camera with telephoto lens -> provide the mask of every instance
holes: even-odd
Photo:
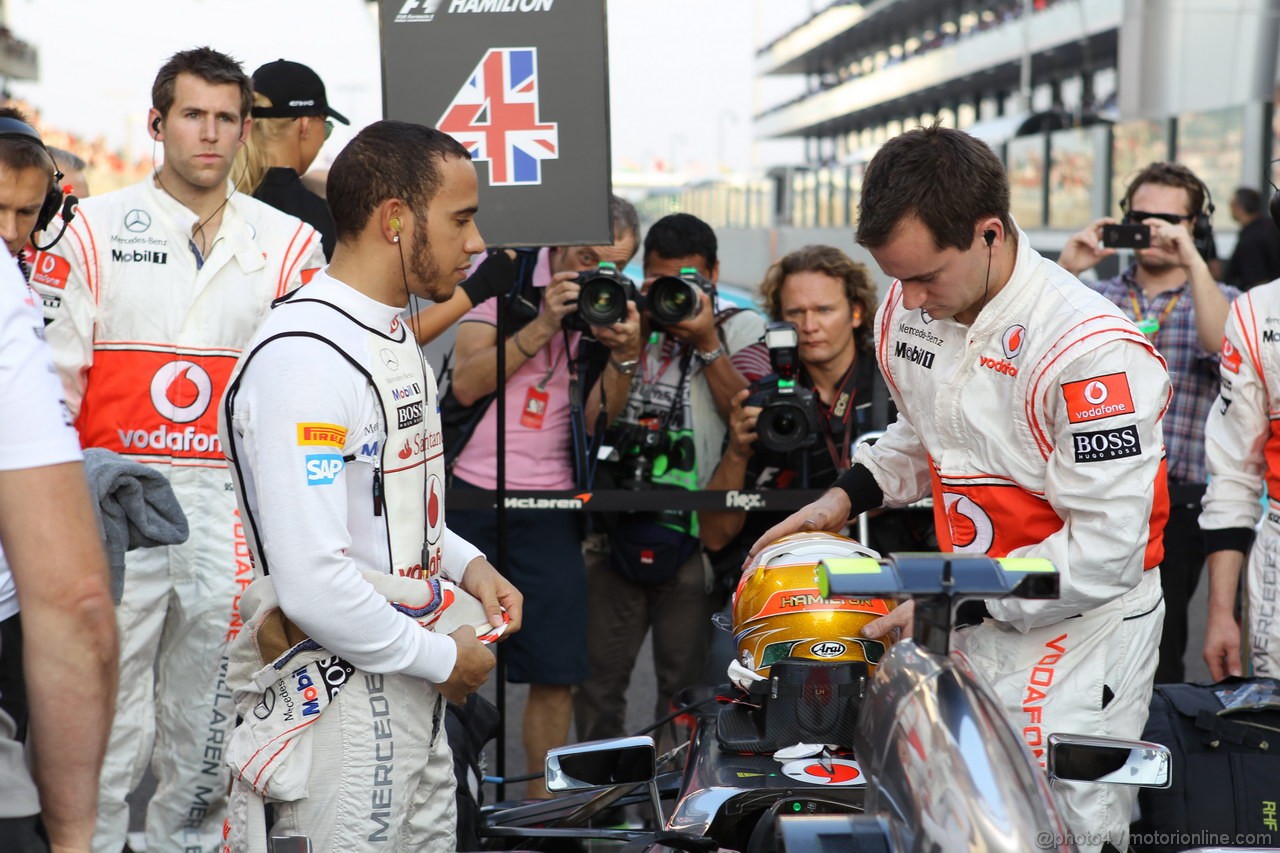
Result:
[[[580,286],[576,312],[567,315],[563,322],[567,329],[586,332],[590,326],[610,326],[626,318],[628,301],[637,301],[640,295],[633,281],[619,272],[613,263],[601,262],[596,270],[581,273],[574,279]]]
[[[691,267],[684,267],[677,276],[662,276],[655,279],[647,291],[645,305],[652,321],[663,326],[679,323],[696,315],[701,309],[700,293],[713,293],[713,283]]]
[[[812,389],[801,387],[797,381],[799,371],[798,334],[793,323],[786,322],[770,322],[765,337],[774,374],[755,383],[744,405],[762,407],[756,423],[758,444],[767,449],[784,453],[813,446],[821,432],[816,393]]]

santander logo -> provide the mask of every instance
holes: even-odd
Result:
[[[196,421],[205,413],[212,399],[212,381],[203,367],[191,361],[177,360],[162,365],[155,373],[150,385],[150,398],[157,412],[167,419],[180,424]]]

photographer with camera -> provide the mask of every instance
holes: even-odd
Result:
[[[884,429],[889,419],[889,394],[874,360],[872,320],[877,304],[875,287],[866,269],[832,246],[810,245],[786,255],[770,267],[759,290],[771,322],[765,336],[774,373],[733,397],[727,447],[707,486],[709,490],[815,488],[828,488],[840,472],[849,469],[852,442],[864,431]],[[708,551],[717,552],[717,563],[739,569],[749,545],[787,513],[728,511],[699,511],[699,537]]]
[[[1230,301],[1240,294],[1236,288],[1215,281],[1204,256],[1213,241],[1211,218],[1214,208],[1206,186],[1193,172],[1178,163],[1151,163],[1132,180],[1121,203],[1125,221],[1101,218],[1068,240],[1057,262],[1076,276],[1116,252],[1115,243],[1136,248],[1134,262],[1117,277],[1084,283],[1112,302],[1144,332],[1167,363],[1174,394],[1164,419],[1171,517],[1164,529],[1165,558],[1161,565],[1161,582],[1167,607],[1155,683],[1183,682],[1189,608],[1206,560],[1206,545],[1198,522],[1206,481],[1204,427],[1219,387],[1218,354],[1222,344]]]
[[[646,234],[643,257],[648,335],[624,413],[606,436],[607,457],[597,484],[610,477],[622,488],[704,489],[719,459],[733,396],[769,371],[760,316],[731,306],[715,296],[718,266],[716,233],[704,222],[688,214],[672,214],[654,223]],[[710,618],[715,609],[710,570],[698,542],[695,514],[672,510],[659,513],[628,513],[604,521],[608,533],[590,535],[586,543],[591,676],[579,688],[574,704],[578,735],[581,741],[623,735],[626,687],[645,635],[653,628],[653,652],[658,683],[657,716],[666,715],[673,693],[699,681],[710,636]]]
[[[446,413],[456,406],[483,411],[471,428],[455,438],[446,431],[446,448],[451,455],[465,441],[451,468],[454,488],[497,488],[497,408],[489,404],[498,388],[497,345],[506,346],[506,488],[516,490],[563,490],[589,487],[580,468],[594,456],[585,445],[595,431],[623,409],[639,351],[639,312],[633,301],[624,302],[625,316],[608,326],[592,326],[583,319],[597,304],[587,304],[594,281],[626,266],[638,245],[638,216],[627,201],[614,196],[610,205],[613,245],[546,248],[535,253],[523,252],[507,266],[504,254],[494,254],[481,265],[488,275],[506,275],[506,286],[494,289],[512,296],[483,301],[464,316],[456,332],[456,365],[443,407]],[[566,744],[572,711],[572,687],[588,676],[585,569],[581,548],[580,520],[576,514],[533,510],[507,510],[508,577],[524,594],[524,629],[506,643],[507,680],[530,685],[522,726],[528,772],[541,773],[547,749]],[[450,511],[449,527],[492,557],[497,552],[496,514],[490,510]],[[507,339],[500,345],[497,330],[498,310],[508,311]],[[541,780],[527,784],[526,796],[547,796]]]

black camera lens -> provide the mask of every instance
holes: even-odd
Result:
[[[597,276],[589,279],[582,284],[578,302],[578,312],[585,324],[593,326],[608,326],[618,322],[626,317],[627,309],[627,293],[624,287],[617,279],[604,276]]]
[[[649,313],[654,320],[665,325],[669,325],[681,322],[695,315],[700,307],[699,289],[693,284],[681,278],[670,276],[664,276],[656,279],[651,285],[647,295],[647,302]]]
[[[756,431],[761,445],[776,452],[788,452],[808,445],[810,438],[808,420],[802,410],[795,404],[788,402],[775,402],[762,410],[757,420]]]

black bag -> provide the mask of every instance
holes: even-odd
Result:
[[[1280,705],[1249,701],[1250,694],[1280,695],[1280,682],[1270,678],[1232,678],[1213,684],[1168,684],[1155,686],[1143,739],[1166,745],[1171,751],[1172,786],[1166,790],[1144,788],[1139,791],[1140,818],[1133,826],[1132,849],[1151,853],[1217,845],[1280,847]]]
[[[463,706],[446,703],[445,728],[452,753],[456,788],[455,793],[457,818],[456,850],[479,850],[481,846],[479,830],[482,824],[481,811],[484,801],[482,785],[483,773],[482,761],[484,748],[495,737],[501,724],[501,716],[496,706],[478,694],[471,694]]]
[[[645,585],[657,585],[674,578],[683,564],[698,548],[699,542],[696,538],[652,520],[652,516],[623,517],[609,533],[610,553],[609,565],[611,569],[634,583]]]

